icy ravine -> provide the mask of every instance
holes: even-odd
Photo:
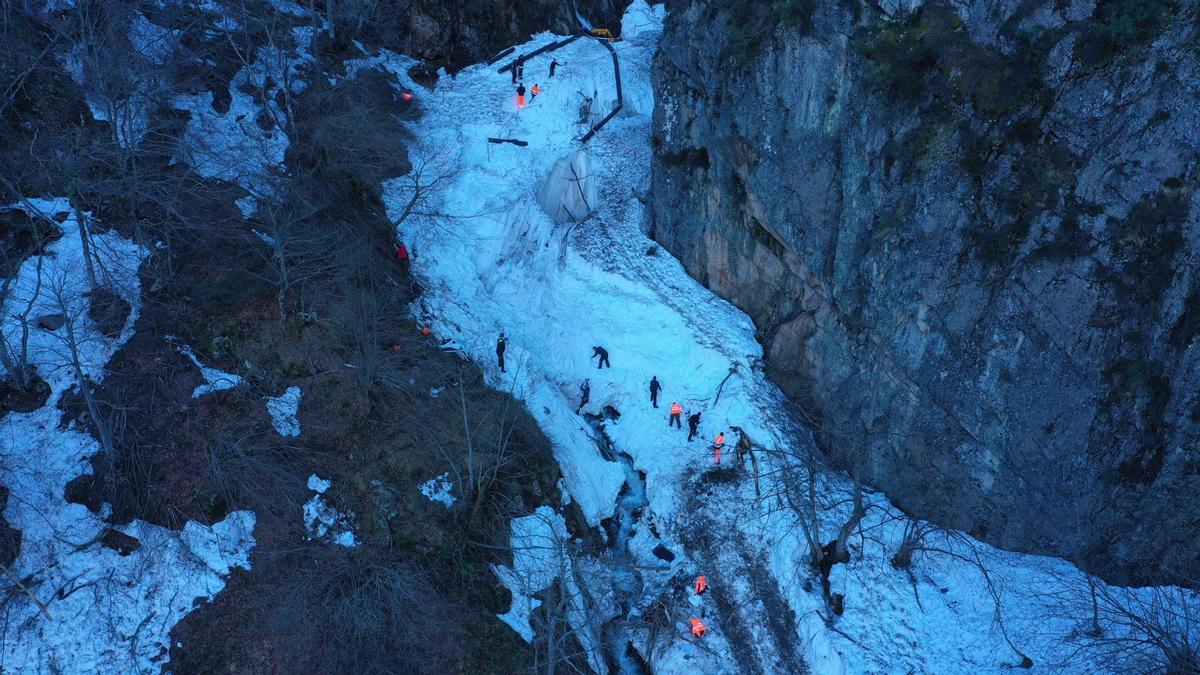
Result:
[[[750,480],[715,486],[702,480],[711,460],[704,441],[736,424],[768,449],[804,451],[812,440],[786,413],[781,396],[760,371],[761,351],[748,318],[689,278],[676,261],[658,252],[639,229],[643,210],[635,192],[645,185],[650,163],[651,64],[664,12],[636,0],[625,16],[620,54],[626,109],[587,146],[588,162],[599,189],[598,214],[581,225],[555,225],[534,199],[556,162],[573,154],[586,127],[578,121],[581,95],[612,99],[611,61],[602,46],[583,39],[553,54],[563,65],[553,79],[547,77],[548,55],[526,64],[526,87],[539,83],[543,93],[517,111],[509,76],[484,65],[469,68],[423,95],[427,116],[416,124],[414,158],[428,171],[447,174],[450,186],[438,207],[459,219],[406,222],[399,233],[417,253],[415,270],[425,285],[424,308],[437,334],[453,338],[484,368],[490,383],[520,397],[551,440],[570,496],[593,527],[614,515],[626,470],[601,456],[591,429],[575,411],[580,380],[591,377],[590,413],[611,404],[622,416],[603,428],[617,452],[627,454],[645,478],[647,506],[629,533],[628,551],[643,572],[641,599],[630,609],[629,631],[637,634],[636,620],[659,595],[673,600],[674,632],[651,643],[645,630],[632,638],[655,672],[781,672],[810,668],[816,672],[992,672],[1020,660],[995,623],[996,610],[985,582],[973,567],[955,558],[917,560],[913,581],[887,564],[903,531],[900,513],[879,495],[868,494],[867,538],[854,539],[855,560],[835,568],[835,590],[846,594],[847,611],[829,631],[820,593],[806,591],[805,549],[795,515],[772,504],[755,504]],[[1062,561],[980,547],[1001,600],[1009,638],[1038,665],[1064,657],[1061,640],[1075,625],[1050,615],[1038,595],[1083,577]],[[667,428],[666,409],[673,400],[703,413],[702,439],[688,445],[685,432]],[[513,522],[514,547],[537,534],[559,552],[571,548],[558,525]],[[595,621],[571,617],[585,644],[599,649],[595,626],[620,612],[610,594],[596,600]],[[516,565],[542,585],[550,566],[575,569],[561,557],[518,553]],[[716,588],[694,609],[678,593],[696,573],[706,573]],[[698,646],[687,632],[686,617],[702,611],[712,631]],[[508,335],[508,374],[495,367],[494,340],[501,329]],[[407,201],[406,181],[385,184],[385,197],[394,212]],[[526,637],[528,598],[518,598],[509,617]],[[607,347],[614,367],[599,372],[589,357],[593,345]],[[654,374],[664,383],[658,410],[650,407],[646,385]],[[518,55],[559,37],[543,33],[515,50]],[[486,144],[486,137],[523,138],[529,147]],[[669,564],[650,553],[659,543],[676,554]],[[531,581],[502,576],[517,593]],[[828,541],[838,523],[830,517],[821,538]],[[830,473],[822,482],[844,486],[844,478]],[[542,522],[556,522],[544,506],[538,516]],[[957,551],[955,541],[936,544]]]
[[[89,469],[87,459],[101,449],[89,433],[72,425],[60,431],[58,401],[76,380],[61,327],[55,334],[36,328],[30,332],[29,358],[52,389],[45,406],[28,414],[11,412],[0,421],[0,482],[12,490],[4,516],[22,535],[20,553],[11,570],[46,607],[49,619],[29,598],[15,588],[5,607],[0,666],[5,672],[147,672],[161,668],[167,655],[170,629],[194,607],[194,600],[210,598],[221,589],[232,566],[248,567],[255,516],[242,510],[209,527],[190,521],[180,533],[139,521],[115,528],[138,539],[141,547],[125,557],[96,541],[107,524],[84,506],[65,502],[65,484]],[[34,298],[32,317],[60,312],[60,299],[79,337],[80,359],[89,378],[102,380],[106,362],[131,335],[139,313],[140,286],[137,272],[145,252],[115,234],[93,235],[98,278],[131,303],[132,310],[120,337],[109,341],[93,326],[88,316],[87,283],[76,217],[65,199],[35,199],[13,206],[52,217],[63,213],[62,238],[50,245],[42,260],[42,287],[36,288],[37,255],[23,262],[2,314],[4,339],[11,345],[20,340],[17,315]]]

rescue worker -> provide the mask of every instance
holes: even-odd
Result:
[[[678,428],[682,428],[681,423],[681,416],[683,412],[683,407],[677,402],[673,402],[670,407],[669,426],[674,426]]]
[[[540,92],[540,87],[535,83],[530,90],[531,96],[530,100],[533,101]]]
[[[749,439],[744,430],[735,426],[730,428],[739,434],[739,438],[735,448],[735,457],[739,467],[744,467],[746,456],[751,452],[751,444]]]
[[[519,109],[523,109],[525,105],[525,93],[526,91],[523,83],[518,85],[517,92],[517,103]]]
[[[518,80],[523,82],[524,72],[524,55],[517,63],[517,76]]]
[[[523,58],[523,53],[514,61],[511,68],[512,80],[512,84],[517,84],[518,79],[519,75],[520,65]]]
[[[707,581],[705,575],[698,575],[695,581],[694,588],[695,595],[700,596],[706,592],[707,588]]]
[[[692,618],[690,621],[692,634],[698,638],[702,638],[707,628],[699,618]]]
[[[602,346],[594,346],[592,358],[599,357],[598,370],[606,366],[611,367],[608,357],[608,353]]]
[[[399,264],[401,270],[404,275],[408,277],[410,270],[409,252],[403,242],[398,242],[395,254],[395,257]]]
[[[701,412],[696,412],[688,417],[689,433],[688,442],[691,442],[698,433],[698,427],[701,417]]]
[[[655,376],[653,376],[649,386],[650,396],[653,408],[657,408],[657,400],[658,394],[661,390],[661,385]]]
[[[581,399],[576,411],[577,415],[589,401],[590,397],[590,382],[586,377],[580,387]]]
[[[497,340],[496,347],[496,352],[499,366],[502,372],[506,372],[505,363],[506,339],[504,332],[501,331]]]
[[[557,67],[561,64],[556,60],[552,59],[549,68],[549,77],[554,78]]]
[[[718,465],[720,464],[721,452],[724,446],[725,439],[723,431],[718,433],[713,442],[714,456],[714,464]]]

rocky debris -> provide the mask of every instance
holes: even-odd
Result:
[[[99,543],[118,552],[122,556],[128,556],[139,548],[141,544],[137,538],[112,528],[106,528],[99,537]]]
[[[747,311],[757,324],[772,376],[818,426],[820,440],[834,458],[911,512],[1011,549],[1065,556],[1114,581],[1181,582],[1200,562],[1200,539],[1195,537],[1197,463],[1192,452],[1200,432],[1196,393],[1200,388],[1200,322],[1192,318],[1200,298],[1197,190],[1200,150],[1200,65],[1195,22],[1170,19],[1170,3],[1151,2],[1138,21],[1117,24],[1087,3],[994,1],[908,3],[888,19],[871,6],[819,0],[781,23],[752,5],[693,0],[670,12],[654,71],[656,100],[650,231],[699,281]]]

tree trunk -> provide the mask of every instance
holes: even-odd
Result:
[[[82,249],[89,285],[89,290],[97,290],[97,285],[96,276],[91,248],[90,235],[88,230],[88,226],[85,214],[78,204],[77,199],[73,196],[71,199],[72,206],[75,212]]]

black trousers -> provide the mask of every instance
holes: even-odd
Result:
[[[602,368],[606,366],[611,367],[607,354],[600,357],[598,365],[598,369]]]
[[[506,372],[505,367],[505,356],[504,352],[498,352],[497,354],[499,366],[502,372]]]
[[[669,426],[674,426],[678,428],[682,428],[681,423],[681,415],[678,413],[674,413],[670,415]]]
[[[697,427],[689,425],[689,431],[688,442],[692,441],[697,434]]]
[[[650,396],[653,407],[655,408],[659,407],[657,405],[658,391],[654,390],[650,392]]]

